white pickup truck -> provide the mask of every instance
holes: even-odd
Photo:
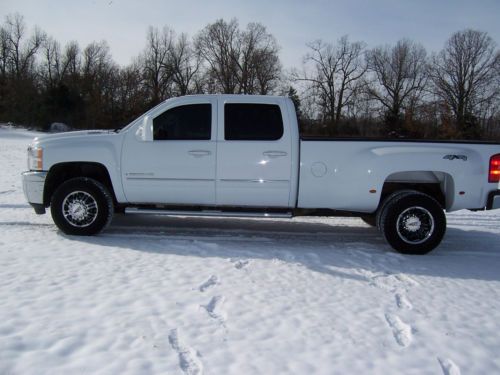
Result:
[[[300,138],[294,106],[289,98],[268,96],[198,95],[170,99],[153,108],[120,131],[83,131],[36,137],[28,148],[28,172],[23,173],[23,185],[26,197],[38,215],[45,213],[45,208],[50,206],[54,222],[67,235],[93,235],[104,229],[110,222],[114,212],[189,216],[288,217],[303,215],[326,216],[345,215],[360,216],[369,224],[377,226],[392,248],[404,253],[423,254],[435,248],[442,240],[446,227],[445,210],[473,209],[478,210],[500,208],[500,145],[491,143],[400,141],[336,140]]]

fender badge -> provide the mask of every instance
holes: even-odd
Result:
[[[446,155],[442,158],[444,159],[451,160],[459,159],[465,161],[467,161],[467,156],[465,155]]]

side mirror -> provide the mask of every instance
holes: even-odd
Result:
[[[153,139],[153,122],[151,116],[150,117],[149,115],[144,117],[142,124],[137,128],[136,134],[136,138],[141,141],[152,141]]]

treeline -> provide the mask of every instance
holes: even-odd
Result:
[[[440,52],[429,55],[423,46],[405,38],[394,44],[369,49],[363,41],[351,41],[346,35],[335,42],[315,41],[308,44],[303,66],[286,71],[279,60],[279,47],[275,38],[260,23],[250,23],[243,29],[236,20],[220,20],[208,25],[191,38],[184,34],[177,34],[167,26],[162,29],[150,27],[146,35],[145,47],[129,66],[121,67],[113,61],[109,48],[105,41],[91,43],[83,48],[75,41],[64,46],[38,28],[29,32],[22,15],[8,15],[0,26],[0,122],[11,122],[47,130],[52,122],[62,122],[75,129],[90,128],[117,128],[125,125],[149,108],[170,97],[197,93],[274,94],[291,96],[297,108],[302,133],[309,135],[453,139],[500,139],[500,53],[493,39],[486,33],[474,30],[464,30],[451,35]]]

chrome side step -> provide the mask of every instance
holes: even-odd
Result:
[[[213,210],[190,211],[176,210],[150,209],[145,209],[133,207],[129,207],[125,209],[125,214],[138,214],[153,215],[176,216],[183,216],[216,217],[232,217],[255,218],[290,218],[293,216],[291,212],[280,212],[275,213],[271,212],[236,212]]]

